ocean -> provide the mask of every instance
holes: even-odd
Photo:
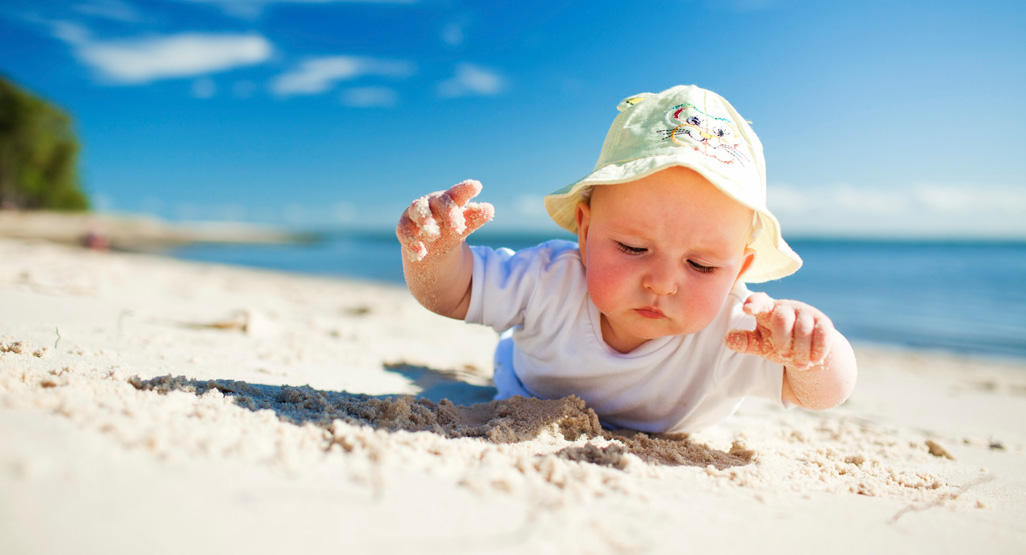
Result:
[[[1026,241],[898,240],[811,239],[788,240],[805,261],[803,268],[789,278],[763,284],[750,284],[751,290],[763,290],[773,297],[799,299],[818,307],[831,317],[837,328],[853,340],[895,346],[952,351],[958,353],[1026,359]],[[336,276],[403,284],[399,246],[390,231],[344,231],[322,234],[320,240],[309,244],[276,246],[199,245],[180,248],[170,254],[181,259],[240,265],[324,276]],[[471,243],[518,249],[549,239],[552,235],[496,233],[485,229],[471,236]]]

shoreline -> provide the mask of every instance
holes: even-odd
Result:
[[[685,437],[611,436],[593,427],[588,410],[570,398],[547,402],[490,402],[493,331],[429,314],[399,286],[188,261],[146,254],[93,251],[46,243],[0,239],[0,307],[0,491],[0,551],[7,553],[131,553],[157,546],[164,552],[275,551],[349,548],[366,552],[403,546],[429,553],[670,551],[685,545],[696,552],[757,549],[767,553],[804,552],[926,551],[959,552],[986,546],[990,553],[1019,553],[1026,544],[1026,380],[1026,363],[855,344],[861,375],[852,400],[830,411],[785,410],[751,398],[724,424]]]
[[[173,223],[148,215],[83,212],[75,213],[0,210],[0,238],[43,241],[69,245],[92,246],[96,248],[129,251],[156,252],[180,246],[198,244],[269,244],[273,245],[306,243],[317,239],[314,235],[283,230],[267,226],[228,222],[203,222]]]

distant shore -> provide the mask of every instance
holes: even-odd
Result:
[[[148,215],[121,214],[88,212],[74,213],[33,211],[29,212],[2,210],[0,214],[0,237],[27,240],[43,240],[64,244],[79,245],[120,250],[153,252],[190,244],[291,244],[311,242],[316,239],[316,235],[285,230],[267,226],[234,222],[198,222],[180,223],[170,222]]]

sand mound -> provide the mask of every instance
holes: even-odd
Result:
[[[552,400],[518,398],[459,407],[446,399],[438,403],[412,396],[376,397],[367,395],[322,391],[306,386],[265,386],[230,380],[194,381],[182,376],[173,377],[169,375],[145,380],[135,376],[128,381],[138,389],[166,393],[173,390],[189,391],[201,395],[212,389],[219,391],[241,406],[253,410],[272,410],[283,420],[301,425],[307,423],[327,427],[337,420],[352,424],[365,425],[388,431],[432,432],[448,438],[469,437],[482,438],[495,443],[513,443],[534,439],[544,430],[557,429],[564,438],[571,441],[582,435],[593,438],[603,433],[597,417],[581,399],[574,397]]]
[[[186,391],[201,395],[212,390],[218,391],[242,407],[255,411],[271,410],[282,420],[298,425],[311,424],[331,430],[337,421],[388,431],[431,432],[447,438],[478,438],[497,444],[524,442],[535,439],[544,432],[556,433],[567,441],[597,438],[619,441],[620,445],[601,447],[589,444],[582,447],[568,447],[557,453],[564,459],[623,469],[626,465],[625,453],[632,453],[647,462],[673,465],[712,466],[722,468],[750,463],[754,454],[736,442],[727,454],[690,442],[686,435],[647,434],[633,431],[612,431],[603,429],[596,414],[579,398],[573,396],[552,400],[516,397],[507,400],[461,406],[446,400],[437,403],[412,396],[379,397],[341,392],[320,391],[309,386],[267,386],[232,380],[191,380],[186,377],[169,375],[148,379],[134,376],[128,380],[136,389],[166,394],[171,391]]]

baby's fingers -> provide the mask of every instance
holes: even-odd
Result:
[[[743,311],[747,314],[754,316],[759,319],[761,315],[768,314],[774,309],[774,300],[765,293],[761,292],[757,292],[752,294],[747,298],[742,306]]]
[[[463,234],[465,237],[493,219],[495,212],[494,206],[486,202],[480,203],[469,203],[464,210],[463,214],[466,224],[466,228]]]
[[[436,217],[440,225],[444,225],[458,236],[462,235],[466,228],[465,220],[461,206],[447,192],[442,194],[437,195],[430,197],[430,206]]]
[[[832,337],[834,334],[834,327],[831,320],[823,314],[819,314],[815,320],[810,345],[810,363],[817,365],[822,364],[829,353]]]
[[[765,321],[770,330],[772,342],[775,347],[776,352],[781,358],[788,359],[792,357],[794,336],[794,328],[797,318],[796,309],[788,303],[778,302],[774,307]]]
[[[407,210],[406,214],[410,220],[417,228],[417,238],[430,242],[435,240],[442,234],[438,223],[431,209],[431,199],[433,195],[426,195],[415,200]]]
[[[468,201],[479,193],[482,189],[480,182],[473,180],[466,180],[455,185],[448,190],[430,193],[413,201],[401,217],[396,229],[396,234],[410,261],[419,262],[432,253],[443,253],[458,245],[462,239],[485,223],[491,220],[494,214],[494,209],[489,203],[469,203]]]
[[[453,186],[438,198],[436,203],[432,207],[456,234],[461,237],[465,236],[477,228],[469,229],[464,208],[469,206],[468,201],[479,194],[482,189],[482,184],[478,180],[467,179]]]
[[[482,186],[480,182],[475,180],[465,180],[453,186],[443,193],[436,193],[429,196],[429,208],[434,214],[440,225],[452,230],[455,235],[462,237],[468,234],[466,218],[464,212],[469,200],[481,192]]]
[[[757,329],[753,331],[737,330],[732,330],[726,335],[725,340],[727,347],[734,351],[745,354],[751,354],[765,357],[773,353],[773,346],[769,336],[764,333],[762,329]]]
[[[479,194],[482,189],[481,182],[474,180],[466,180],[455,185],[443,194],[432,200],[431,207],[441,220],[460,238],[465,237],[492,219],[494,215],[494,207],[488,203],[470,203],[469,200]]]
[[[791,364],[797,368],[806,368],[813,364],[811,357],[813,346],[815,327],[815,320],[814,315],[806,311],[798,311],[796,316],[792,341]]]
[[[402,246],[405,253],[410,260],[416,262],[422,260],[427,254],[427,248],[423,241],[420,240],[420,229],[405,212],[396,228],[396,235]]]
[[[479,181],[470,179],[461,182],[451,187],[446,193],[455,203],[461,207],[466,206],[469,200],[479,194],[483,187]]]

